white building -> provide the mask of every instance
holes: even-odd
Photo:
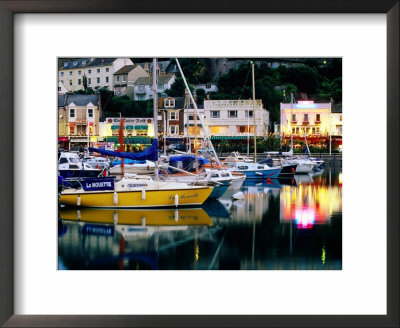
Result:
[[[216,84],[214,83],[206,83],[202,84],[198,84],[194,85],[194,88],[195,92],[200,89],[204,90],[205,94],[207,94],[211,92],[218,92],[218,88]]]
[[[253,110],[253,100],[204,100],[204,109],[198,110],[202,116],[209,135],[214,139],[218,139],[225,137],[234,139],[240,137],[246,138],[249,135],[254,136],[254,125],[257,136],[268,136],[269,112],[264,108],[261,100],[255,100],[254,105],[255,116]],[[185,110],[186,114],[185,119],[185,135],[191,135],[199,131],[194,128],[200,125],[200,118],[196,119],[192,109]]]
[[[153,77],[151,76],[149,77],[139,77],[133,85],[134,87],[134,100],[147,100],[153,98],[153,92],[152,88],[153,82]],[[175,75],[171,75],[157,76],[157,92],[162,93],[171,88],[171,87],[175,80]]]

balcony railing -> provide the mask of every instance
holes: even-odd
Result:
[[[308,119],[307,121],[303,121],[303,125],[308,125],[309,123]]]

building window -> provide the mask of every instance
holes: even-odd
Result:
[[[297,114],[292,114],[292,121],[293,123],[297,122],[296,115]]]
[[[126,76],[125,75],[121,78],[123,78],[123,82],[126,82]]]
[[[91,83],[91,78],[88,78],[88,85],[92,84]]]
[[[72,107],[69,111],[69,116],[70,118],[74,118],[75,116],[75,109],[73,108]]]
[[[93,109],[89,108],[88,111],[88,116],[89,118],[93,118]]]
[[[315,120],[316,122],[320,122],[320,114],[316,114],[316,119]]]
[[[98,73],[100,73],[100,69],[98,67],[97,72]]]
[[[179,132],[179,126],[175,125],[170,125],[170,134],[178,134]]]
[[[72,80],[70,80],[69,83],[70,86],[72,86]]]
[[[62,91],[61,90],[61,87],[58,87],[58,92]]]
[[[206,84],[206,89],[211,89],[211,84]]]
[[[106,77],[106,83],[110,82],[109,81],[109,77]]]
[[[138,95],[137,98],[139,100],[145,100],[145,95]]]
[[[308,115],[309,114],[304,114],[304,117],[303,122],[309,122]]]
[[[107,72],[109,72],[109,68],[107,66],[106,71]]]
[[[119,76],[116,76],[116,81],[119,82]]]
[[[175,107],[175,99],[168,98],[164,100],[164,107]]]
[[[157,84],[157,89],[164,89],[164,84],[160,83]]]
[[[100,83],[100,77],[97,78],[97,83]]]
[[[88,72],[88,74],[91,74],[91,69],[89,69]]]
[[[340,121],[342,121],[342,115],[340,115]]]
[[[237,111],[229,111],[229,118],[237,118]]]
[[[64,72],[62,72],[60,74],[62,78],[64,76]]]
[[[253,133],[254,129],[254,127],[253,126],[249,126],[249,128],[246,124],[245,126],[237,126],[237,132],[240,133]]]
[[[145,92],[145,86],[143,85],[139,85],[138,88],[138,92],[142,92],[140,93]]]
[[[170,113],[170,120],[178,120],[178,112],[173,111],[171,112]]]
[[[252,118],[253,116],[253,111],[251,110],[246,110],[245,113],[245,118]]]
[[[78,75],[81,75],[81,70],[79,70],[78,73]]]
[[[71,72],[70,70],[69,75],[72,76],[72,71]]]
[[[220,112],[218,111],[211,111],[211,118],[220,118]]]
[[[81,85],[81,79],[78,79],[78,85]]]
[[[194,115],[189,115],[188,118],[188,120],[194,120],[194,118],[195,120]],[[199,120],[199,118],[200,117],[196,116],[196,120]]]

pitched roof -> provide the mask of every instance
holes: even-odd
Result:
[[[94,58],[87,66],[89,67],[98,66],[109,66],[118,58]]]
[[[149,77],[139,77],[136,81],[135,83],[136,85],[141,84],[148,85],[152,85],[153,81],[153,77],[151,76]],[[174,76],[175,75],[166,75],[164,76],[159,76],[157,79],[157,83],[161,83],[164,84],[169,82]]]
[[[164,100],[168,98],[171,98],[175,100],[175,106],[173,107],[168,107],[167,109],[182,109],[184,108],[184,97],[162,97],[160,98],[159,99],[159,109],[166,109],[165,107],[164,106]]]
[[[91,59],[89,58],[82,58],[78,59],[74,58],[76,59],[66,60],[67,59],[60,60],[59,70],[66,69],[83,68],[87,66]]]
[[[98,102],[99,98],[98,95],[94,95],[74,94],[67,94],[65,95],[60,95],[58,98],[58,106],[61,107],[68,106],[72,103],[73,103],[77,106],[85,106],[90,103],[91,103],[96,106],[98,106]],[[65,96],[65,99],[62,98]]]
[[[117,75],[126,74],[133,70],[136,67],[140,65],[126,65],[124,66],[112,75]]]

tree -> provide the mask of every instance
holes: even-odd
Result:
[[[183,80],[181,77],[177,77],[174,82],[171,86],[172,87],[164,92],[170,97],[181,97],[185,95],[185,90],[186,88]],[[193,92],[193,88],[189,83],[189,87],[191,91],[192,92]]]
[[[82,81],[85,93],[86,93],[87,89],[87,79],[86,75],[83,75],[83,80]]]
[[[197,100],[196,99],[197,105],[202,105],[204,104],[204,100],[206,96],[205,90],[201,88],[200,88],[196,90],[196,94]]]

